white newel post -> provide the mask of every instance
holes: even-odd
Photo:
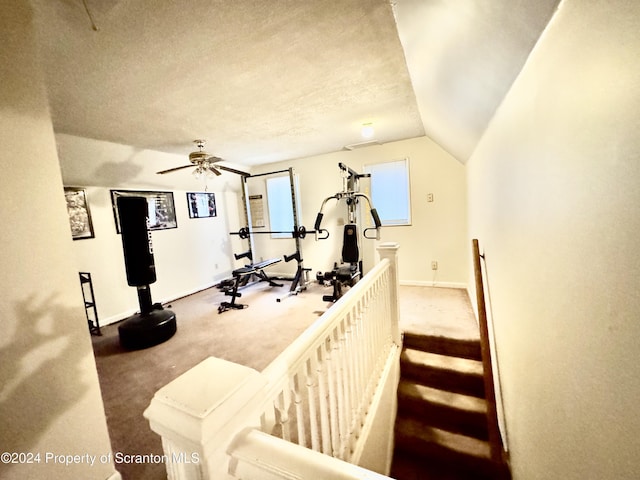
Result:
[[[378,245],[377,250],[381,260],[387,258],[390,262],[391,303],[390,308],[393,313],[392,323],[391,327],[393,340],[396,345],[401,345],[401,338],[399,326],[400,311],[399,308],[399,286],[398,263],[398,256],[399,244],[395,242],[386,242]]]
[[[144,415],[149,421],[151,429],[162,437],[168,480],[200,480],[233,478],[228,475],[228,457],[226,450],[233,435],[244,427],[260,427],[260,420],[250,413],[258,411],[254,406],[259,391],[265,388],[266,380],[254,369],[213,357],[209,357],[185,373],[157,391]]]

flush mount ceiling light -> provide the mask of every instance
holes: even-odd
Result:
[[[361,125],[361,135],[364,140],[363,142],[355,143],[348,145],[344,146],[344,150],[353,150],[359,148],[367,147],[375,145],[380,145],[379,141],[373,139],[375,132],[372,122],[368,122]]]
[[[373,124],[369,122],[370,123],[365,123],[362,125],[361,132],[362,137],[366,139],[372,139],[375,133],[373,126]]]

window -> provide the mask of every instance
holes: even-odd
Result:
[[[290,177],[287,175],[267,179],[267,192],[270,227],[270,231],[292,232],[294,228],[294,216],[290,181]],[[278,233],[272,234],[272,238],[292,238],[292,233]],[[294,177],[296,188],[296,198],[300,198],[297,194],[297,177]]]
[[[376,209],[383,226],[404,225],[410,225],[411,221],[409,170],[408,159],[387,162],[365,166],[365,172],[371,174],[371,198],[373,205]]]

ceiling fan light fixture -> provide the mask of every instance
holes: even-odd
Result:
[[[190,164],[177,167],[157,172],[157,174],[163,174],[172,172],[186,168],[190,168],[195,167],[191,174],[197,179],[201,179],[202,177],[211,178],[222,175],[222,171],[226,171],[240,175],[244,177],[249,175],[249,173],[222,165],[217,165],[224,160],[219,157],[211,155],[204,151],[204,140],[194,140],[199,150],[189,153]]]
[[[202,178],[204,173],[204,170],[201,165],[199,165],[193,170],[192,175],[196,178],[194,179],[198,179],[198,180]]]

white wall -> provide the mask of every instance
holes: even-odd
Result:
[[[173,191],[178,228],[152,231],[152,238],[157,281],[151,285],[153,302],[165,302],[211,286],[227,276],[233,268],[226,218],[228,208],[236,209],[236,196],[227,192],[214,192],[219,213],[217,217],[189,219],[185,191]],[[99,317],[102,325],[112,323],[139,310],[137,290],[127,284],[121,237],[116,231],[109,190],[101,187],[87,187],[87,196],[90,202],[95,234],[95,238],[73,241],[77,270],[91,272]]]
[[[316,216],[324,199],[342,190],[342,178],[337,164],[341,161],[359,173],[364,173],[364,165],[409,158],[410,168],[412,212],[412,226],[383,227],[381,241],[395,241],[401,244],[399,263],[400,278],[402,283],[465,287],[467,283],[467,270],[468,252],[466,224],[466,180],[465,167],[425,136],[386,144],[256,167],[254,173],[274,171],[293,167],[300,180],[301,202],[301,223],[309,230],[313,229]],[[312,268],[314,272],[331,270],[334,262],[340,260],[343,227],[337,223],[340,218],[346,220],[346,209],[344,203],[331,200],[325,206],[322,228],[329,230],[331,235],[328,240],[316,242],[311,234],[304,240],[302,247],[306,266]],[[292,240],[269,240],[259,245],[260,254],[266,258],[292,252],[287,251],[294,245]],[[377,261],[374,254],[375,240],[363,240],[360,245],[364,252],[365,271]],[[439,269],[435,273],[430,267],[432,259],[438,261]],[[367,193],[368,181],[361,180],[361,191]],[[434,193],[434,203],[427,203],[427,193]],[[361,210],[369,216],[366,206]],[[248,181],[252,183],[261,180],[256,178]]]
[[[470,238],[478,238],[486,256],[489,291],[499,358],[514,479],[638,479],[640,443],[640,367],[638,361],[638,343],[640,339],[640,251],[639,247],[640,163],[640,3],[635,1],[591,2],[564,0],[493,120],[468,165]]]
[[[53,133],[41,71],[38,63],[32,25],[33,15],[28,2],[10,2],[3,5],[0,14],[0,109],[0,163],[2,167],[0,195],[2,228],[0,232],[2,271],[0,278],[0,320],[2,328],[0,339],[0,452],[32,452],[34,463],[12,464],[0,462],[0,477],[5,480],[33,478],[65,479],[74,478],[103,480],[115,473],[113,462],[106,459],[111,450],[90,339],[87,330],[77,274],[75,269],[68,221]],[[68,465],[57,463],[49,455],[104,455],[105,461],[97,460],[93,466],[79,462]]]
[[[100,323],[104,325],[120,320],[140,309],[136,289],[127,284],[121,237],[116,231],[110,189],[157,190],[173,192],[178,228],[152,231],[157,280],[151,287],[153,302],[165,302],[211,286],[229,275],[235,264],[232,260],[233,240],[227,232],[237,229],[241,214],[238,210],[240,180],[236,175],[226,174],[207,183],[208,191],[216,195],[217,217],[189,219],[186,191],[204,191],[205,184],[193,178],[189,170],[155,177],[154,171],[186,164],[185,157],[144,150],[133,152],[132,147],[67,135],[57,134],[57,140],[65,185],[86,187],[91,212],[95,238],[73,241],[76,270],[91,272]],[[93,171],[91,165],[99,165]],[[88,163],[87,158],[96,159]]]

